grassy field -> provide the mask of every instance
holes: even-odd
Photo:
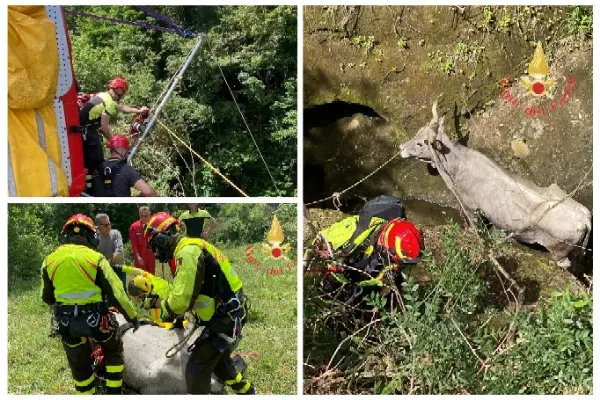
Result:
[[[255,356],[246,357],[249,378],[254,383],[259,394],[297,394],[297,309],[296,266],[289,272],[285,267],[285,263],[278,261],[262,261],[259,255],[261,244],[256,244],[255,249],[256,257],[264,265],[261,271],[245,261],[245,247],[222,249],[229,258],[243,280],[245,293],[250,296],[252,308],[249,322],[244,329],[244,337],[237,351],[241,353],[256,352]],[[48,337],[50,330],[50,316],[47,306],[40,300],[39,281],[17,281],[9,279],[8,322],[8,393],[13,394],[74,394],[70,371],[59,339]],[[277,275],[267,274],[269,267],[280,268],[281,265],[286,273]]]

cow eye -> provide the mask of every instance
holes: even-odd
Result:
[[[426,140],[428,139],[424,140],[424,142],[427,146],[429,144],[428,140]]]
[[[421,146],[423,145],[420,143],[416,143],[416,145],[420,147]]]

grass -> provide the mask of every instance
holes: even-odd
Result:
[[[297,308],[296,269],[289,271],[281,275],[267,275],[265,271],[272,267],[279,268],[283,262],[273,260],[267,261],[260,260],[258,256],[262,244],[255,244],[255,256],[263,265],[262,272],[245,261],[245,247],[237,247],[223,250],[243,280],[245,293],[250,296],[252,307],[248,324],[244,328],[244,336],[237,351],[241,353],[255,352],[259,355],[245,358],[248,365],[247,377],[255,384],[258,394],[297,394]],[[50,331],[50,315],[47,307],[40,299],[38,280],[19,281],[12,279],[9,286],[8,313],[8,394],[74,394],[70,371],[59,339],[47,337]]]

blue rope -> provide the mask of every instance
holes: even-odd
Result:
[[[170,33],[174,33],[186,37],[192,36],[194,34],[190,31],[184,30],[176,25],[179,28],[165,28],[149,24],[144,23],[125,20],[93,14],[81,11],[73,10],[69,10],[65,9],[66,13],[77,15],[104,20],[117,23],[150,29]]]

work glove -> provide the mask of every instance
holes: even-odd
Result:
[[[151,296],[147,296],[143,301],[143,307],[146,309],[150,309],[159,308],[158,302],[159,304],[159,298],[157,297]]]
[[[133,324],[133,333],[134,333],[139,329],[140,325],[140,321],[138,317],[135,318],[135,319],[130,322]]]
[[[178,318],[174,321],[173,328],[174,329],[184,329],[183,319],[182,318]]]

